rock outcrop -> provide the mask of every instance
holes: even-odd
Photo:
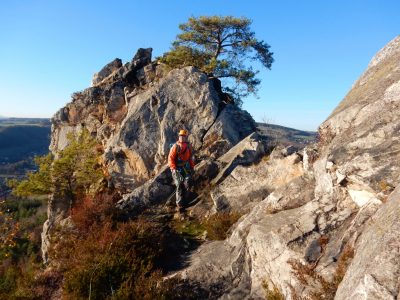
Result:
[[[169,145],[177,140],[177,133],[182,129],[189,131],[189,141],[195,150],[196,161],[208,160],[212,163],[248,136],[252,135],[252,139],[257,143],[256,125],[251,115],[232,104],[222,102],[219,96],[222,92],[218,89],[220,85],[216,85],[203,73],[192,67],[173,70],[164,76],[163,66],[151,60],[151,48],[138,50],[132,61],[122,64],[118,58],[107,65],[93,77],[91,87],[80,92],[74,93],[72,101],[58,111],[51,120],[52,130],[50,150],[56,155],[58,151],[68,147],[67,133],[80,131],[85,126],[104,150],[102,161],[105,172],[108,177],[108,186],[118,189],[123,199],[117,205],[122,209],[132,210],[156,204],[165,199],[165,195],[173,191],[171,174],[166,168]],[[49,208],[49,219],[45,226],[46,230],[43,235],[43,245],[49,245],[49,233],[56,223],[68,213],[69,202],[61,204],[62,198],[51,202]],[[265,152],[258,143],[257,153],[247,158],[246,163],[250,163]],[[211,172],[206,165],[205,174]],[[224,177],[230,173],[225,170]]]
[[[207,243],[185,257],[191,265],[179,273],[197,288],[197,293],[209,299],[265,299],[265,291],[262,287],[262,281],[268,283],[269,288],[277,287],[284,299],[293,299],[293,294],[304,298],[309,292],[321,291],[321,286],[308,277],[308,285],[294,275],[293,263],[298,262],[328,282],[335,276],[341,255],[347,249],[354,249],[355,255],[336,293],[335,299],[395,299],[399,297],[400,251],[399,227],[400,137],[400,37],[397,37],[375,55],[364,74],[355,82],[347,95],[325,122],[319,128],[321,143],[280,159],[272,158],[266,163],[248,167],[244,166],[236,167],[211,193],[217,206],[221,209],[239,209],[259,200],[260,195],[267,195],[262,201],[254,205],[250,212],[234,225],[227,240]],[[289,174],[282,184],[270,184],[279,179],[280,173]],[[294,176],[286,169],[285,160],[289,160]],[[336,291],[331,291],[330,298]]]

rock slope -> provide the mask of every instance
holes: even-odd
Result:
[[[264,194],[263,200],[256,204],[246,216],[242,217],[232,229],[228,240],[207,243],[185,257],[190,263],[189,267],[180,272],[183,278],[197,287],[197,294],[209,299],[265,299],[265,293],[261,282],[266,281],[271,291],[276,286],[285,299],[294,299],[294,295],[304,297],[310,292],[321,291],[321,286],[314,280],[308,280],[307,284],[294,274],[293,262],[299,262],[329,282],[333,280],[342,253],[350,249],[355,249],[355,254],[334,299],[398,299],[400,284],[400,245],[399,230],[400,132],[400,37],[397,37],[374,56],[367,69],[353,85],[350,91],[330,116],[319,128],[321,144],[304,148],[304,151],[286,156],[278,148],[271,156],[272,162],[250,167],[238,167],[211,192],[216,205],[224,209],[236,209],[257,199]],[[289,163],[295,171],[282,171],[289,176],[281,184],[274,183],[280,176],[279,170],[286,170]]]

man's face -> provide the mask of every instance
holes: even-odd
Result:
[[[183,135],[179,135],[179,142],[183,143],[187,141],[187,136]]]

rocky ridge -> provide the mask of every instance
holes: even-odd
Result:
[[[335,276],[341,255],[350,248],[356,252],[336,293],[335,299],[397,299],[399,295],[400,253],[399,225],[400,137],[398,133],[400,126],[400,37],[397,37],[375,55],[367,69],[353,85],[350,91],[330,116],[319,128],[321,142],[298,152],[292,147],[278,147],[267,157],[260,159],[264,154],[251,116],[231,104],[222,103],[219,89],[203,74],[191,67],[173,71],[164,76],[160,65],[148,60],[141,49],[132,62],[122,65],[115,61],[92,82],[94,86],[76,95],[74,100],[53,117],[52,150],[57,151],[66,147],[65,134],[86,126],[104,147],[103,159],[105,170],[109,175],[109,185],[120,189],[124,198],[117,204],[121,209],[132,210],[159,203],[158,195],[171,192],[170,174],[165,164],[169,143],[174,141],[177,131],[183,127],[191,132],[190,141],[196,150],[196,180],[212,180],[211,195],[214,204],[202,214],[237,210],[248,211],[230,230],[228,240],[207,242],[181,258],[188,266],[176,272],[193,287],[193,294],[202,299],[265,299],[265,291],[261,283],[266,282],[271,290],[275,286],[286,300],[322,290],[320,284],[310,278],[306,284],[293,273],[293,262],[298,262],[328,282]],[[44,251],[49,232],[56,222],[64,217],[69,204],[61,199],[52,199],[49,206],[49,217],[44,230]],[[188,211],[195,214],[205,205],[201,201]]]
[[[265,299],[265,291],[261,283],[266,282],[271,290],[276,286],[284,300],[307,296],[309,292],[321,291],[321,285],[315,280],[308,278],[307,285],[294,275],[293,262],[298,262],[328,282],[332,281],[342,253],[349,249],[354,249],[355,255],[335,295],[334,299],[397,299],[399,295],[400,253],[400,240],[398,236],[399,217],[400,147],[399,133],[400,121],[400,37],[397,37],[375,55],[367,69],[354,84],[347,95],[331,115],[319,128],[321,143],[287,156],[287,149],[275,149],[270,158],[271,170],[266,162],[254,167],[238,167],[211,193],[217,207],[225,209],[235,209],[254,200],[258,201],[247,215],[243,216],[231,230],[228,240],[207,243],[185,257],[190,266],[180,272],[181,276],[198,288],[197,293],[208,299]],[[273,181],[279,177],[279,169],[287,168],[288,163],[296,170],[292,178],[280,185]],[[264,194],[263,200],[256,200]]]

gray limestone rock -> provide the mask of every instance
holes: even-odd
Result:
[[[193,180],[197,182],[202,181],[213,179],[218,173],[220,168],[219,164],[211,159],[207,159],[203,160],[199,163],[195,165],[195,172],[193,176]]]
[[[242,140],[257,130],[253,119],[248,112],[240,109],[232,104],[228,104],[220,113],[212,125],[207,131],[203,138],[203,148],[199,151],[200,156],[206,156],[217,159]]]
[[[152,82],[155,80],[158,80],[163,77],[164,73],[162,65],[154,63],[152,63],[138,70],[136,74],[137,78],[141,85],[143,85],[143,86]]]
[[[191,67],[172,71],[165,77],[160,78],[162,66],[149,62],[152,48],[139,50],[132,62],[126,63],[102,81],[104,84],[87,89],[75,95],[73,101],[56,113],[52,119],[53,124],[52,139],[50,148],[54,153],[69,146],[65,136],[67,132],[74,132],[81,126],[87,126],[106,150],[103,159],[110,175],[112,184],[124,193],[130,193],[156,175],[166,163],[169,150],[169,144],[176,141],[179,130],[184,129],[189,130],[189,141],[196,151],[195,155],[214,159],[224,154],[252,132],[255,127],[254,121],[249,114],[232,105],[220,106],[219,97],[213,85],[206,75]],[[130,87],[132,80],[146,86],[146,89]]]
[[[307,247],[305,251],[304,259],[309,263],[311,263],[316,262],[320,255],[321,255],[322,249],[321,245],[318,240],[318,238],[317,238],[313,240],[312,240],[310,244]]]
[[[215,204],[217,211],[225,211],[240,210],[244,211],[252,206],[251,203],[257,203],[264,199],[273,191],[288,182],[304,173],[301,157],[295,153],[290,156],[272,160],[264,161],[257,165],[252,167],[237,166],[224,181],[215,188],[211,193],[211,195]]]
[[[173,180],[172,179],[171,172],[168,166],[164,166],[158,175],[154,178],[148,181],[143,185],[132,192],[128,194],[124,194],[122,199],[117,203],[117,207],[122,210],[134,211],[140,208],[158,204],[166,202],[169,196],[174,190],[174,186],[171,184]]]
[[[49,264],[48,250],[50,246],[50,238],[51,232],[55,227],[58,224],[67,217],[69,212],[71,208],[71,201],[62,197],[52,195],[48,197],[48,209],[47,207],[48,220],[44,223],[43,227],[43,231],[41,236],[42,238],[42,255],[44,264]]]
[[[257,133],[253,132],[248,136],[222,156],[215,161],[221,166],[218,174],[214,180],[213,178],[212,184],[217,184],[227,176],[236,166],[241,165],[248,165],[255,162],[256,160],[261,158],[265,154],[264,149],[262,144],[259,140]]]
[[[151,62],[152,52],[153,49],[152,48],[148,48],[144,49],[145,48],[139,48],[137,51],[137,52],[133,58],[132,57],[132,62],[134,61],[143,59],[144,60],[148,63],[147,64]]]
[[[269,206],[271,212],[275,211],[293,209],[301,206],[305,204],[314,199],[315,181],[314,177],[309,173],[305,173],[289,181],[281,186],[277,188],[264,200]]]
[[[122,66],[122,62],[121,59],[117,58],[115,60],[109,63],[99,72],[94,75],[91,82],[91,87],[93,87],[95,86],[104,79],[120,68]]]
[[[399,237],[400,227],[400,187],[397,187],[386,202],[379,209],[373,216],[372,221],[359,238],[360,242],[353,260],[338,290],[335,298],[336,300],[355,299],[396,299],[400,296],[399,292],[400,284],[399,278],[400,270],[400,241]]]
[[[143,184],[154,174],[158,173],[161,167],[165,165],[169,151],[169,145],[177,140],[177,133],[183,128],[189,131],[189,141],[195,150],[201,147],[204,130],[212,125],[217,115],[219,100],[217,95],[205,75],[192,68],[171,71],[168,75],[146,91],[136,96],[129,101],[126,117],[122,120],[119,131],[108,140],[108,145],[105,155],[108,169],[116,187],[125,185],[127,193]]]
[[[323,170],[330,164],[335,164],[335,170],[328,171],[325,181],[320,181],[319,188],[322,192],[326,192],[330,180],[334,186],[339,178],[344,178],[351,191],[352,198],[361,206],[373,196],[380,191],[380,181],[388,186],[395,187],[400,183],[400,162],[398,154],[400,149],[400,137],[398,133],[400,126],[400,114],[398,108],[400,104],[400,37],[397,37],[381,50],[372,60],[366,71],[354,84],[346,96],[330,116],[318,129],[325,144],[320,156],[327,161],[320,164],[316,163],[319,172],[327,174],[327,170]]]

